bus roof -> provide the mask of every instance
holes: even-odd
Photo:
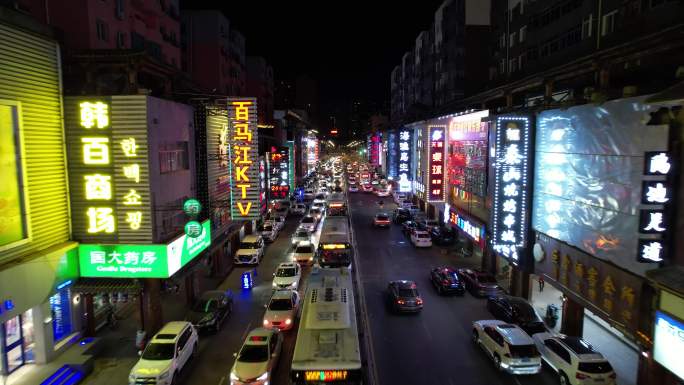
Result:
[[[351,243],[349,227],[347,217],[339,217],[329,216],[325,218],[319,241],[319,244],[337,243],[342,244]]]

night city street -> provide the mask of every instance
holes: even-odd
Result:
[[[391,2],[232,2],[205,0],[0,0],[0,385],[684,385],[684,236],[684,177],[684,0],[424,0],[410,5]]]

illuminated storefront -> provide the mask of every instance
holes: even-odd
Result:
[[[235,220],[248,220],[257,219],[261,216],[259,193],[260,184],[259,177],[257,116],[257,102],[255,98],[229,98],[227,102],[228,106],[230,149],[232,170],[231,175],[231,217]]]
[[[268,154],[268,196],[269,200],[285,199],[289,197],[290,191],[291,172],[290,167],[290,151],[288,147],[272,147],[270,152]]]

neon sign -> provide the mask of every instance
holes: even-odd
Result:
[[[482,247],[484,247],[485,230],[483,225],[478,224],[471,220],[456,212],[452,210],[453,211],[448,212],[448,222],[453,225],[460,229],[470,237],[475,242]]]
[[[672,167],[671,155],[665,151],[645,152],[644,174],[650,178],[642,182],[642,203],[646,207],[640,211],[639,226],[639,232],[642,236],[637,245],[637,261],[644,263],[658,263],[664,260],[666,252],[666,244],[664,239],[670,230],[668,205],[673,195],[671,185],[667,179]]]
[[[439,201],[444,201],[445,197],[444,181],[445,147],[445,126],[429,126],[429,158],[428,162],[429,170],[428,174],[429,178],[428,185],[429,189],[428,194],[428,200],[432,202]]]
[[[272,147],[269,156],[269,199],[277,199],[288,198],[290,191],[290,174],[289,147]]]
[[[378,166],[380,163],[380,152],[382,144],[381,138],[380,134],[371,134],[369,140],[369,163],[373,166]]]
[[[399,192],[410,192],[412,184],[409,178],[410,173],[411,155],[411,130],[403,128],[399,131],[398,140],[398,146],[399,156],[396,176],[398,176],[399,188]]]
[[[257,218],[260,214],[259,205],[258,162],[257,158],[258,142],[256,124],[256,100],[252,98],[228,98],[228,112],[231,130],[231,164],[232,170],[231,175],[232,179],[231,188],[231,215],[233,219],[246,219]]]
[[[494,164],[495,168],[495,185],[493,211],[493,235],[492,246],[494,250],[514,261],[519,260],[518,249],[526,244],[527,230],[528,174],[530,143],[530,119],[526,117],[505,116],[496,118],[496,136]]]

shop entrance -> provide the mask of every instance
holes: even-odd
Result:
[[[2,325],[0,339],[0,357],[2,374],[7,375],[15,371],[25,364],[35,362],[34,351],[35,343],[33,317],[31,309],[20,315],[18,315],[6,321]]]
[[[530,301],[540,317],[544,320],[547,327],[553,332],[559,333],[561,328],[563,309],[563,293],[552,285],[544,281],[540,285],[539,280],[539,276],[534,274],[530,274],[529,285]],[[548,309],[558,309],[556,310],[550,310]],[[548,312],[549,317],[546,317]]]

